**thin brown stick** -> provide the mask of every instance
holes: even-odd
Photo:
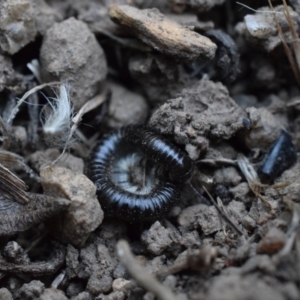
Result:
[[[168,288],[164,286],[150,273],[138,264],[133,255],[129,247],[129,244],[125,240],[121,240],[116,244],[117,254],[119,259],[123,265],[133,278],[137,281],[139,285],[146,289],[148,291],[154,294],[158,299],[163,300],[174,300],[178,299]]]
[[[289,9],[287,5],[286,0],[282,0],[283,3],[285,8],[285,13],[293,39],[292,41],[294,53],[295,55],[298,69],[298,73],[300,69],[300,45],[299,38],[298,34],[291,17]]]
[[[300,86],[300,73],[298,68],[296,67],[296,63],[291,50],[285,40],[283,32],[278,20],[278,19],[274,10],[274,8],[271,2],[271,0],[268,0],[270,8],[271,8],[274,16],[274,18],[278,32],[284,48],[284,50],[288,59],[293,72],[297,82]]]
[[[242,232],[231,220],[220,208],[217,203],[204,186],[202,186],[205,191],[208,195],[211,201],[216,208],[219,213],[221,216],[228,224],[239,236],[243,236],[243,234]],[[190,182],[190,185],[194,191],[198,194],[200,193],[196,190]]]

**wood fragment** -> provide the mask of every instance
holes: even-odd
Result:
[[[217,47],[210,39],[188,29],[168,19],[156,9],[148,9],[140,10],[134,7],[125,5],[114,5],[110,11],[110,16],[112,20],[118,24],[123,26],[128,29],[146,44],[150,46],[155,50],[173,56],[178,59],[182,59],[186,61],[201,60],[211,60],[214,58]]]

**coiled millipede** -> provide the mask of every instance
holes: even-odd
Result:
[[[90,154],[86,170],[88,177],[95,183],[99,200],[105,212],[109,215],[134,222],[151,221],[158,219],[166,215],[179,200],[181,184],[188,181],[192,175],[194,167],[194,163],[187,155],[168,140],[164,138],[146,126],[130,125],[105,136],[101,140],[94,148]]]

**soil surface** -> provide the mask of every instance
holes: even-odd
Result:
[[[234,1],[214,0],[2,0],[0,4],[0,143],[0,299],[111,300],[139,299],[186,300],[300,300],[300,164],[297,158],[300,147],[300,57],[299,33],[300,7],[297,1],[273,1],[270,8],[268,1],[244,1],[242,5]],[[153,196],[152,186],[163,186],[170,182],[178,196],[173,207],[166,205],[166,211],[150,214],[151,222],[128,221],[133,204],[129,202],[121,218],[114,217],[114,205],[108,211],[101,196],[102,188],[90,173],[91,151],[102,137],[118,129],[133,124],[145,125],[154,133],[156,142],[169,141],[172,150],[149,147],[152,141],[143,129],[138,129],[133,144],[119,143],[107,161],[105,177],[112,179],[111,199],[118,196],[117,178],[124,180],[121,188]],[[179,183],[172,177],[180,168],[180,154],[193,166],[191,178]],[[170,200],[166,194],[158,194],[153,210],[160,209],[159,199]],[[173,150],[177,159],[168,160]]]

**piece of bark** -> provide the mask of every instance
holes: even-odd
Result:
[[[156,9],[150,9],[140,10],[134,7],[123,5],[118,6],[116,5],[110,9],[110,16],[112,20],[128,29],[132,32],[145,43],[158,51],[186,61],[201,60],[201,59],[210,60],[214,58],[215,52],[217,47],[211,40],[176,23],[168,19]]]

